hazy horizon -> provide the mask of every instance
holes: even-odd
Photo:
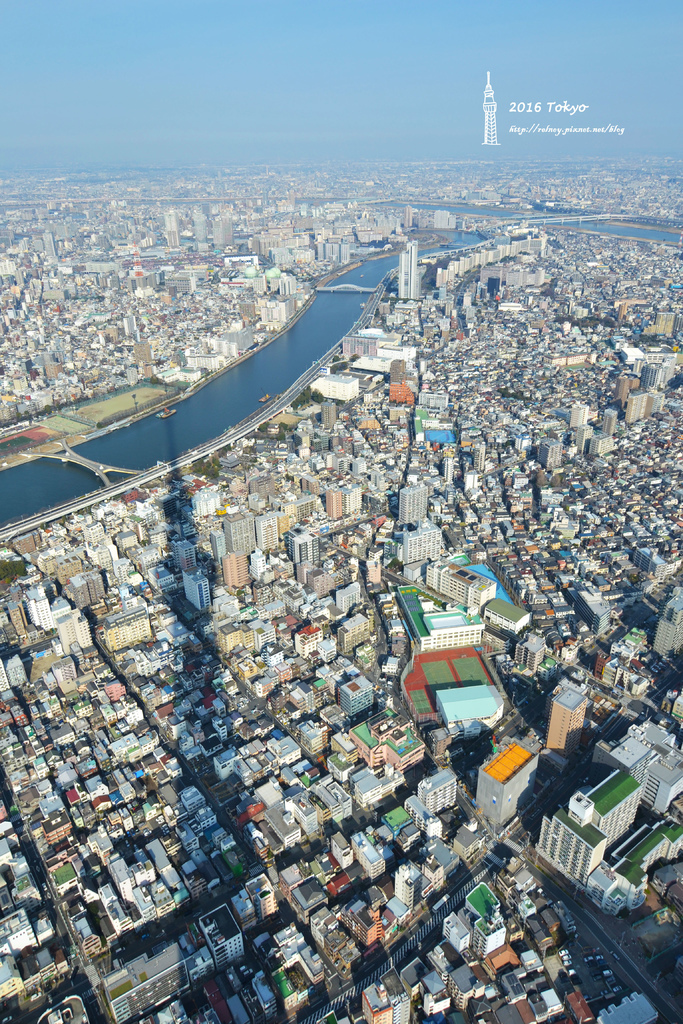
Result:
[[[545,161],[679,157],[682,150],[679,43],[683,18],[680,5],[669,0],[643,5],[606,0],[598,5],[579,0],[566,9],[528,0],[518,9],[494,1],[484,8],[436,0],[417,6],[402,0],[315,6],[299,1],[283,7],[270,0],[256,6],[222,0],[121,2],[109,7],[72,0],[49,6],[35,0],[16,5],[1,4],[5,43],[0,79],[6,96],[5,137],[0,164],[5,170],[94,167],[167,168],[255,164],[293,165],[395,161]],[[483,92],[489,70],[497,104],[498,147],[483,147]],[[549,113],[546,104],[567,102],[586,111]],[[540,104],[541,112],[510,113],[511,103]],[[587,126],[591,132],[552,133]],[[510,126],[525,126],[526,134],[510,133]]]

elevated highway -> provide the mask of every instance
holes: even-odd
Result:
[[[143,487],[160,478],[213,454],[217,451],[246,437],[290,405],[293,400],[321,374],[321,370],[341,348],[341,338],[281,394],[277,395],[238,424],[212,439],[184,452],[174,459],[166,462],[158,462],[155,466],[140,472],[108,466],[102,467],[93,460],[84,460],[81,464],[89,463],[88,468],[100,467],[105,475],[107,470],[131,474],[128,480],[115,483],[10,523],[0,528],[0,542],[6,542],[21,534],[89,507],[99,502],[119,497],[133,487]],[[392,272],[382,279],[349,334],[361,329],[371,321]],[[55,453],[53,457],[66,458],[68,454]]]

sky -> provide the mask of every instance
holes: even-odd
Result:
[[[107,3],[96,0],[0,0],[0,87],[4,96],[1,168],[172,166],[377,160],[417,160],[676,157],[683,156],[680,41],[683,36],[683,4],[678,0],[533,0],[470,2],[463,0],[241,0],[117,0]],[[482,102],[487,70],[494,88],[499,146],[483,146]],[[540,132],[537,128],[606,128],[611,125],[624,132]],[[586,111],[548,113],[548,102],[587,107]],[[510,112],[511,103],[533,104],[531,112]]]

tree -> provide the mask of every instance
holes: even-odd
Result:
[[[11,582],[18,577],[26,575],[26,567],[22,559],[8,559],[6,560],[0,560],[0,582],[7,583]]]

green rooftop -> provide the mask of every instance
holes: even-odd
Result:
[[[393,830],[399,829],[412,820],[411,819],[409,814],[402,807],[398,807],[384,815],[383,819],[389,827]]]
[[[423,620],[423,611],[420,602],[421,591],[414,587],[398,587],[398,592],[400,603],[408,616],[414,632],[421,640],[429,635]]]
[[[498,598],[494,598],[486,604],[486,609],[497,614],[505,617],[511,621],[516,623],[529,614],[525,610],[518,607],[510,602]]]
[[[54,872],[53,876],[56,886],[60,886],[70,881],[76,877],[76,873],[72,865],[69,863],[60,867]]]
[[[594,803],[596,813],[601,816],[606,815],[636,791],[640,785],[634,777],[624,772],[616,772],[601,784],[589,793],[589,797]]]
[[[566,810],[562,808],[557,811],[554,816],[560,823],[572,831],[584,842],[592,848],[597,847],[601,842],[606,840],[605,834],[591,824],[581,825],[571,818]]]
[[[362,723],[351,730],[360,739],[363,744],[369,748],[372,748],[377,745],[378,741],[371,733],[367,723]]]
[[[474,911],[481,918],[487,920],[497,912],[500,906],[499,902],[485,883],[480,883],[467,897],[467,901]]]
[[[629,860],[622,865],[618,865],[617,869],[620,875],[621,875],[634,886],[639,886],[647,875],[642,869],[639,864]]]
[[[662,823],[653,829],[651,833],[646,837],[626,855],[626,859],[640,865],[653,850],[665,839],[674,844],[683,834],[683,826],[668,826]]]
[[[279,970],[272,975],[275,983],[282,998],[285,999],[289,997],[293,994],[294,990],[289,981],[284,971],[285,970]]]

